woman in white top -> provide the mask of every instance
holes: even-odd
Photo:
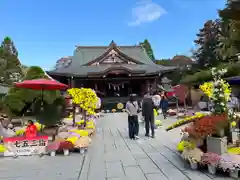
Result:
[[[129,138],[132,139],[136,139],[140,138],[138,136],[139,129],[138,116],[139,109],[138,102],[136,101],[134,96],[132,95],[131,94],[129,100],[126,104],[126,111],[128,114],[128,122]]]

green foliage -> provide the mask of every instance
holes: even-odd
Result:
[[[146,38],[144,41],[139,44],[142,45],[148,55],[150,59],[154,61],[155,59],[153,51],[151,46],[148,40]]]
[[[217,52],[218,47],[219,43],[219,33],[220,29],[218,21],[216,21],[208,20],[204,25],[204,27],[198,31],[200,32],[197,35],[197,39],[194,41],[198,48],[193,55],[196,60],[198,65],[200,69],[202,69],[215,66],[216,65],[219,63],[220,59]]]
[[[14,57],[18,57],[18,52],[15,46],[13,41],[12,41],[10,37],[5,37],[1,45],[1,48],[5,50],[11,55],[16,56]]]
[[[221,55],[223,60],[226,62],[233,62],[238,60],[236,56],[236,54],[240,52],[240,6],[240,2],[238,1],[232,1],[228,0],[225,8],[219,11],[220,20],[221,24],[221,33],[220,40],[221,44],[219,48],[220,55]]]
[[[34,103],[33,108],[33,113],[36,114],[36,119],[40,121],[40,123],[45,125],[49,127],[56,125],[61,120],[63,113],[65,110],[65,101],[64,97],[59,97],[55,99],[55,101],[51,104],[44,102],[43,105],[41,100],[38,100]]]
[[[40,90],[33,90],[29,89],[12,87],[7,95],[4,99],[5,108],[9,115],[17,116],[15,115],[21,116],[26,113],[26,111],[30,109],[36,105],[35,109],[33,116],[34,115],[39,116],[38,114],[34,114],[37,112],[36,109],[37,105],[36,104],[43,99],[44,104],[49,104],[45,106],[50,108],[50,105],[57,102],[54,101],[57,101],[60,97],[61,99],[60,91],[54,91],[44,90],[43,93],[43,97],[42,95],[42,91]],[[40,67],[34,66],[33,67],[29,67],[25,77],[24,76],[24,80],[38,79],[41,78],[48,78],[45,74],[45,73]],[[52,116],[52,114],[46,111],[46,115]],[[47,121],[48,117],[47,119],[41,119],[44,121],[49,122]],[[51,119],[50,117],[49,120]]]
[[[12,84],[13,82],[17,82],[22,79],[23,73],[21,68],[21,64],[18,58],[18,54],[17,50],[14,45],[13,41],[8,37],[7,36],[1,44],[0,49],[0,83],[7,84]]]
[[[155,60],[155,63],[159,65],[168,66],[174,66],[174,65],[170,59],[164,59],[160,60]]]
[[[201,84],[205,82],[205,81],[209,81],[212,80],[211,70],[210,69],[208,70],[202,70],[191,75],[186,75],[180,82],[180,83],[185,84]],[[240,67],[240,63],[234,63],[224,64],[224,63],[217,66],[217,69],[221,69],[226,68],[228,70],[226,74],[225,73],[224,78],[233,76],[237,76],[240,75],[240,70],[239,72]]]

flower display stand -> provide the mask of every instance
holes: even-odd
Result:
[[[216,174],[216,166],[209,164],[208,165],[208,169],[209,173],[213,175]]]
[[[210,152],[215,153],[221,155],[226,153],[227,151],[227,139],[226,135],[225,137],[213,137],[209,136],[208,138],[207,136],[207,152]]]
[[[51,151],[50,154],[50,156],[56,156],[56,151]]]
[[[70,154],[68,149],[64,149],[63,152],[64,152],[64,156],[68,156]]]
[[[238,179],[239,170],[231,170],[229,173],[230,177],[237,179]]]
[[[233,144],[237,144],[236,143],[239,138],[239,134],[238,136],[239,130],[240,129],[231,129],[231,137]]]

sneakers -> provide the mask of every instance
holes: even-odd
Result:
[[[139,136],[135,135],[135,139],[139,139]]]

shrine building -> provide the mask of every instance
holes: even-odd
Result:
[[[51,76],[51,77],[63,83],[67,84],[70,88],[74,87],[78,88],[85,87],[94,89],[101,98],[105,101],[107,100],[113,102],[111,103],[125,102],[129,94],[135,94],[139,97],[142,97],[145,92],[153,91],[157,89],[157,84],[160,84],[162,78],[166,73],[170,73],[176,69],[175,67],[168,67],[155,64],[148,56],[143,47],[139,45],[129,46],[119,46],[113,41],[107,46],[77,46],[72,56],[65,57],[58,60],[54,69],[46,73]]]

